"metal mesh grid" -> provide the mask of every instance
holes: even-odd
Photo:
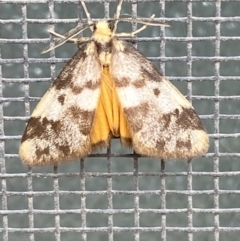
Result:
[[[66,62],[75,50],[68,56],[60,54],[69,50],[60,49],[57,58],[54,51],[47,57],[38,55],[33,51],[38,45],[43,44],[39,51],[49,42],[49,35],[41,35],[47,28],[60,24],[59,29],[65,24],[76,24],[83,14],[77,0],[62,1],[26,0],[0,1],[1,83],[1,109],[0,123],[1,137],[0,154],[2,198],[0,232],[4,241],[19,240],[172,240],[237,240],[240,229],[239,177],[240,173],[239,156],[240,115],[239,106],[239,66],[239,26],[240,16],[235,14],[234,9],[240,9],[239,1],[225,1],[215,0],[201,1],[169,0],[153,1],[144,0],[149,4],[157,3],[159,17],[173,26],[171,30],[161,29],[158,35],[137,36],[136,41],[139,47],[141,43],[147,43],[147,47],[156,43],[158,47],[157,55],[153,56],[148,52],[150,59],[157,63],[161,60],[160,68],[191,100],[202,118],[211,138],[211,146],[207,155],[191,163],[169,161],[163,170],[159,161],[140,157],[119,146],[118,140],[113,140],[111,148],[92,155],[84,160],[73,162],[55,167],[47,167],[26,169],[18,159],[17,150],[25,124],[32,110],[32,103],[38,101],[44,92],[32,94],[31,89],[46,88],[44,84],[53,80],[58,72],[56,64]],[[67,7],[62,3],[71,5],[76,11],[75,18],[55,17],[54,11]],[[199,53],[196,43],[211,43],[210,55]],[[31,70],[42,64],[50,67],[50,71],[40,76]],[[133,16],[141,16],[144,12],[138,13],[138,7],[142,2],[128,4]],[[31,36],[35,23],[45,27],[39,35]],[[179,44],[183,44],[185,52],[180,54],[167,52],[172,47],[177,52]],[[102,3],[105,17],[109,16],[110,1]],[[34,18],[34,12],[48,11],[48,17]],[[197,33],[195,30],[205,23],[206,33]],[[172,16],[167,8],[173,8],[179,15]],[[182,23],[185,27],[182,34],[177,29]],[[181,72],[183,62],[186,72]],[[17,28],[21,28],[20,33],[13,31]],[[203,74],[196,71],[203,68]],[[169,42],[176,45],[168,47]],[[211,27],[214,32],[207,32]],[[206,10],[215,9],[210,13]],[[22,48],[17,50],[15,45]],[[226,43],[225,48],[220,47]]]

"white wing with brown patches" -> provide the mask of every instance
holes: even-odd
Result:
[[[96,108],[100,93],[99,89],[101,77],[101,66],[96,52],[94,43],[90,42],[79,50],[68,63],[59,75],[48,92],[43,97],[32,114],[25,131],[19,153],[21,158],[25,164],[32,166],[51,164],[57,164],[58,162],[67,161],[79,157],[85,156],[91,152],[90,133]]]
[[[133,147],[136,152],[143,155],[158,157],[165,159],[177,158],[178,159],[187,159],[203,155],[208,150],[209,142],[208,136],[198,116],[189,101],[157,70],[153,64],[149,61],[131,45],[126,42],[113,38],[112,60],[110,68],[112,77],[115,83],[122,108],[123,108],[132,136]]]

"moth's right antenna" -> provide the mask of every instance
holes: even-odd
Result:
[[[117,19],[115,22],[114,28],[112,32],[113,34],[114,35],[117,29],[118,20],[121,12],[121,8],[122,6],[123,0],[120,0],[118,5],[117,8],[116,13],[114,17],[114,19]]]
[[[88,11],[84,1],[82,0],[80,0],[82,6],[86,15],[88,20],[88,24],[91,25],[93,24],[93,22],[91,18],[90,13]],[[93,27],[90,27],[91,31],[93,31]]]

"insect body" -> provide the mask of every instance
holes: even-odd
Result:
[[[138,153],[146,156],[157,157],[163,159],[188,159],[202,155],[207,151],[209,144],[208,136],[198,116],[190,103],[156,68],[153,64],[128,42],[121,40],[115,32],[117,19],[113,28],[109,22],[105,20],[93,23],[89,17],[89,25],[93,30],[93,35],[80,48],[63,69],[51,87],[43,97],[32,114],[23,136],[20,148],[20,156],[23,162],[31,166],[54,164],[86,156],[97,148],[107,147],[112,136],[119,137],[122,144],[131,147]],[[116,15],[118,19],[120,9]],[[63,38],[62,43],[68,38]]]

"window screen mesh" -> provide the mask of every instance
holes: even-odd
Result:
[[[40,53],[54,38],[46,31],[54,27],[55,31],[62,34],[75,27],[86,16],[77,0],[60,1],[44,0],[0,0],[0,98],[0,175],[1,195],[0,240],[7,241],[74,240],[115,240],[142,241],[146,240],[181,241],[207,240],[222,241],[239,239],[240,229],[240,140],[240,64],[240,1],[207,0],[209,1],[164,0],[128,1],[123,4],[122,13],[147,18],[152,14],[170,24],[171,28],[149,27],[134,39],[135,46],[159,68],[192,102],[203,122],[210,136],[210,148],[207,154],[189,164],[185,161],[170,161],[165,163],[165,170],[161,166],[161,162],[155,159],[139,157],[131,150],[121,147],[118,139],[113,139],[109,149],[97,152],[84,160],[78,160],[54,167],[26,168],[18,158],[18,149],[25,124],[39,99],[43,95],[66,62],[78,50],[76,45],[68,43],[47,54]],[[113,16],[117,5],[115,1],[100,2],[91,0],[86,3],[93,19]],[[129,32],[137,28],[137,24],[119,24],[119,32]],[[84,36],[89,36],[90,32],[84,32]]]

